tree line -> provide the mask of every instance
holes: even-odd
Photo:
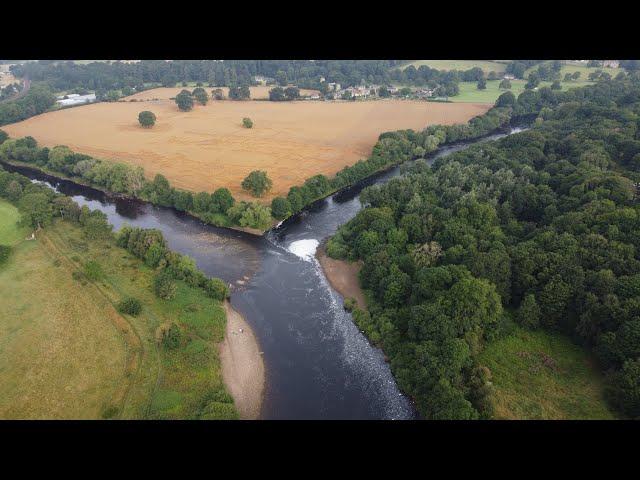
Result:
[[[0,161],[26,164],[63,177],[104,190],[137,198],[162,206],[175,208],[180,211],[187,212],[211,224],[221,226],[237,226],[261,229],[267,228],[271,221],[271,213],[269,208],[256,202],[236,202],[228,188],[219,188],[212,193],[204,192],[194,193],[172,187],[166,177],[158,173],[151,182],[146,179],[142,168],[121,163],[100,160],[87,155],[73,152],[67,146],[39,147],[36,140],[29,136],[17,139],[8,138],[5,132],[0,130]]]
[[[354,310],[354,321],[386,352],[400,387],[415,399],[418,409],[428,419],[471,419],[492,417],[490,373],[477,359],[485,344],[507,335],[515,322],[525,327],[563,333],[595,353],[606,378],[606,397],[611,406],[626,417],[640,418],[640,207],[637,190],[640,179],[640,78],[636,75],[606,82],[561,93],[547,88],[524,92],[514,101],[509,101],[514,115],[534,114],[537,118],[532,129],[437,159],[431,168],[422,160],[411,165],[404,176],[364,190],[360,198],[366,206],[355,218],[341,227],[326,247],[330,256],[365,262],[359,280],[369,294],[369,311]]]
[[[21,98],[3,103],[0,103],[0,125],[4,125],[20,121],[39,114],[43,113],[55,104],[56,98],[46,85],[33,84],[28,92]]]

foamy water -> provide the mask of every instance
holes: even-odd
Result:
[[[292,253],[306,261],[311,261],[314,259],[315,253],[319,244],[319,241],[315,239],[304,239],[292,242],[287,249]]]

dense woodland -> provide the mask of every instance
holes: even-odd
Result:
[[[640,209],[637,183],[640,178],[640,81],[637,74],[625,79],[603,81],[591,86],[559,93],[547,88],[522,93],[517,100],[509,92],[496,102],[517,115],[536,114],[535,126],[530,130],[438,159],[431,168],[421,159],[410,166],[406,175],[367,189],[360,196],[367,207],[338,231],[328,244],[329,255],[365,262],[359,278],[369,297],[369,312],[354,310],[354,319],[373,341],[384,348],[400,387],[414,398],[420,412],[427,418],[475,419],[492,417],[490,371],[476,360],[484,345],[508,334],[514,322],[531,329],[544,329],[566,335],[595,353],[606,378],[606,399],[623,417],[640,418]],[[425,138],[412,132],[402,134],[410,144],[416,146]]]
[[[12,73],[18,77],[27,77],[34,81],[46,82],[55,90],[66,90],[78,88],[109,91],[126,87],[137,88],[149,83],[156,83],[165,86],[173,86],[182,81],[202,82],[214,86],[250,85],[254,76],[273,78],[277,84],[284,86],[291,82],[301,88],[321,88],[320,77],[324,77],[326,81],[339,83],[344,87],[363,83],[382,84],[393,82],[415,85],[426,85],[430,82],[441,84],[456,83],[460,81],[477,81],[483,75],[481,69],[473,68],[466,71],[454,71],[444,72],[424,66],[417,68],[410,66],[403,70],[398,67],[404,62],[397,60],[226,60],[222,61],[206,60],[174,60],[169,62],[160,60],[144,60],[136,63],[113,62],[95,62],[87,64],[78,64],[71,61],[47,61],[29,62],[12,67]]]

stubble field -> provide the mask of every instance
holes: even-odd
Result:
[[[205,106],[196,105],[190,112],[180,112],[173,101],[165,99],[156,101],[101,103],[46,113],[2,128],[13,137],[32,136],[44,146],[66,145],[75,151],[101,158],[142,166],[150,179],[157,173],[165,175],[174,186],[194,191],[212,191],[219,187],[228,187],[237,198],[250,198],[240,187],[241,180],[252,170],[265,170],[273,181],[273,188],[264,200],[287,193],[289,188],[318,173],[331,177],[344,167],[368,156],[380,133],[406,128],[421,129],[431,124],[462,123],[489,110],[490,104],[468,103],[457,104],[394,100],[358,102],[322,102],[214,101]],[[151,129],[140,128],[137,119],[141,110],[152,110],[157,117],[157,124]],[[242,128],[242,117],[250,117],[254,123],[253,129]],[[154,98],[153,90],[145,93]]]

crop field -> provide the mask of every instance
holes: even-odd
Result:
[[[612,419],[613,417],[603,399],[603,388],[601,375],[587,352],[561,335],[542,331],[530,331],[517,327],[513,334],[489,344],[479,356],[479,362],[490,369],[494,387],[493,402],[495,410],[495,417],[499,419]]]
[[[431,124],[447,124],[462,123],[487,111],[492,105],[477,103],[435,103],[419,101],[389,100],[358,102],[325,102],[305,101],[293,102],[215,101],[182,113],[172,100],[161,100],[150,102],[128,102],[100,103],[46,113],[2,128],[13,137],[32,136],[44,146],[66,145],[75,151],[91,155],[97,158],[116,160],[143,167],[149,179],[158,173],[165,175],[174,186],[194,191],[212,191],[219,187],[228,187],[236,198],[251,199],[241,188],[240,183],[253,169],[265,170],[273,182],[273,189],[263,200],[286,194],[291,186],[301,184],[309,177],[321,173],[331,177],[344,167],[368,156],[380,133],[406,128],[421,129]],[[137,118],[141,110],[151,110],[157,117],[156,125],[151,129],[140,128]],[[242,128],[242,117],[250,117],[254,124],[252,129]],[[154,96],[153,90],[145,95]]]
[[[164,87],[147,90],[121,99],[120,101],[133,101],[167,100],[174,97],[184,89],[192,90],[196,86],[194,82],[190,82],[187,87],[178,87],[172,88]],[[269,91],[275,86],[252,86],[250,89],[250,99],[260,99],[264,100],[269,98]],[[300,89],[300,95],[305,96],[320,93],[316,90],[306,89]],[[219,87],[223,91],[225,98],[228,94],[229,87]],[[212,90],[218,87],[203,87],[210,96]]]
[[[499,63],[498,61],[484,60],[416,60],[403,66],[402,69],[406,68],[411,65],[418,69],[423,64],[435,69],[448,71],[449,70],[468,70],[475,67],[479,67],[486,73],[493,71],[497,73],[501,73],[505,71],[506,65],[505,63]]]

